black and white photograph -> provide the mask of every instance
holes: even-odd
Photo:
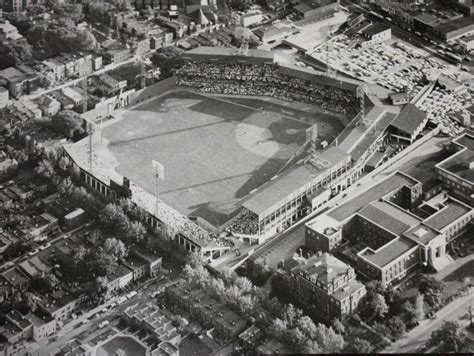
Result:
[[[0,356],[180,356],[448,354],[474,354],[474,0],[0,0]]]

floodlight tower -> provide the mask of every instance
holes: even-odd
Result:
[[[335,77],[335,70],[329,65],[330,57],[330,52],[331,52],[333,48],[331,40],[332,40],[333,36],[333,31],[332,26],[328,26],[327,31],[328,31],[327,35],[326,48],[326,76],[331,78]]]
[[[367,88],[366,84],[364,83],[363,83],[357,87],[356,96],[359,102],[359,115],[358,113],[359,120],[356,125],[358,129],[365,132],[370,124],[371,123],[366,120],[365,113],[365,96]]]

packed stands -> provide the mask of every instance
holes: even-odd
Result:
[[[297,101],[312,104],[326,110],[342,114],[351,118],[357,114],[358,106],[354,88],[344,88],[343,82],[339,82],[335,85],[330,85],[317,79],[328,79],[305,72],[298,71],[290,67],[285,67],[272,63],[255,64],[249,63],[224,63],[213,61],[195,61],[189,60],[181,67],[177,74],[177,84],[185,86],[194,87],[205,93],[211,93],[256,96],[268,96],[287,101]]]
[[[244,210],[234,221],[233,219],[232,223],[224,230],[229,233],[236,234],[254,235],[259,232],[258,221],[258,216],[249,211],[244,209]]]

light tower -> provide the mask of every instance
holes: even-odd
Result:
[[[335,77],[336,73],[336,71],[329,65],[330,59],[330,52],[331,52],[333,48],[331,40],[332,40],[333,36],[333,30],[332,26],[328,26],[327,31],[326,52],[326,56],[325,60],[326,64],[326,76],[330,78],[331,78]]]
[[[152,172],[154,180],[155,186],[155,212],[158,208],[158,204],[159,200],[158,201],[159,191],[159,180],[164,180],[164,166],[156,160],[152,160]]]

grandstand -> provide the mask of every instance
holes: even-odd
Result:
[[[224,231],[252,243],[258,243],[287,227],[349,185],[360,175],[362,166],[357,162],[367,157],[362,151],[373,151],[382,138],[391,116],[384,108],[376,107],[370,99],[364,117],[369,124],[366,132],[355,127],[360,108],[357,93],[360,82],[340,77],[328,77],[319,72],[275,63],[271,52],[250,50],[243,54],[234,49],[200,47],[185,53],[184,64],[176,74],[175,83],[160,83],[131,94],[125,102],[131,107],[111,113],[116,118],[107,122],[101,131],[102,139],[86,139],[64,147],[66,152],[81,169],[85,183],[105,195],[119,195],[125,193],[149,214],[149,224],[156,228],[171,230],[179,244],[210,261],[230,248],[218,235]],[[151,160],[164,164],[166,180],[156,183],[151,173]],[[306,131],[318,124],[317,151],[311,152]],[[85,113],[83,117],[92,123],[101,111],[99,106],[94,112]],[[89,145],[94,142],[92,155]]]

